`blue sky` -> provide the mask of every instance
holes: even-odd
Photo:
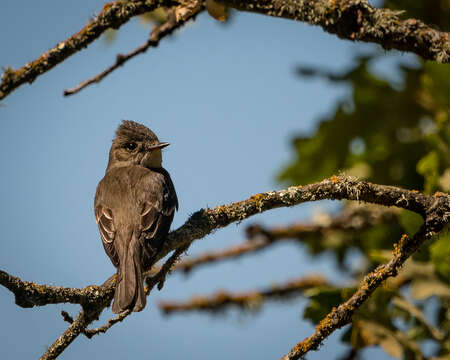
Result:
[[[111,46],[100,40],[39,78],[31,85],[22,86],[3,101],[0,108],[0,160],[3,168],[0,176],[1,216],[0,268],[27,281],[75,287],[101,283],[115,271],[102,247],[92,209],[96,185],[103,175],[113,134],[122,119],[132,119],[148,126],[163,140],[172,144],[164,153],[164,164],[175,184],[180,203],[172,228],[178,227],[196,210],[244,199],[255,193],[281,188],[275,181],[276,174],[291,158],[290,140],[295,134],[312,132],[321,116],[331,111],[335,103],[351,91],[346,87],[333,85],[323,80],[300,79],[293,74],[297,64],[317,65],[336,70],[348,69],[357,53],[374,50],[373,46],[342,41],[320,29],[289,21],[248,14],[238,14],[225,26],[204,14],[156,48],[131,61],[101,82],[68,99],[61,92],[109,66],[117,53],[129,51],[146,40],[149,31],[134,19],[121,29],[115,42]],[[172,275],[161,292],[152,294],[146,309],[90,341],[81,336],[62,355],[60,359],[99,358],[206,359],[252,358],[259,359],[279,358],[297,342],[313,332],[314,326],[300,318],[305,301],[299,298],[287,303],[267,303],[257,315],[231,311],[217,317],[197,313],[164,317],[156,307],[157,300],[186,299],[195,294],[210,293],[219,289],[244,290],[284,281],[291,277],[321,272],[337,282],[341,277],[329,255],[313,261],[303,247],[285,243],[258,255],[205,268],[188,276]],[[103,1],[45,1],[3,0],[0,20],[2,24],[0,66],[20,67],[81,28],[102,7]],[[17,308],[10,292],[0,287],[1,313],[1,359],[27,359],[39,357],[67,326],[59,314],[63,308],[75,316],[78,306],[57,305],[31,309]],[[316,212],[320,204],[306,204],[295,208],[274,210],[219,231],[193,244],[189,254],[220,248],[243,241],[245,225],[257,222],[269,225],[284,224],[307,219]],[[338,342],[339,332],[324,343],[320,351],[310,355],[309,359],[330,359],[346,351]],[[381,73],[394,74],[391,65],[400,55],[390,55],[376,67]],[[387,358],[383,352],[368,350],[369,358]],[[111,316],[109,309],[102,317],[103,322]]]

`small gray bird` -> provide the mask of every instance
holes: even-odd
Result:
[[[132,121],[123,121],[116,132],[109,154],[109,160],[105,175],[98,185],[94,202],[95,215],[104,248],[114,265],[118,269],[115,295],[112,310],[116,314],[125,310],[140,311],[145,307],[146,301],[143,285],[143,271],[148,267],[162,245],[168,233],[178,202],[174,186],[168,172],[162,166],[162,156],[161,149],[170,144],[158,140],[157,136],[145,126]]]

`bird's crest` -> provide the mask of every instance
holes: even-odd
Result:
[[[127,141],[131,140],[140,141],[155,142],[159,142],[157,137],[150,129],[143,125],[133,121],[127,120],[123,120],[121,125],[118,128],[116,132],[116,139],[120,141],[126,140]]]

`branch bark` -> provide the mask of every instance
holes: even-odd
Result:
[[[440,194],[435,194],[435,200],[430,204],[424,217],[425,221],[417,233],[411,239],[406,235],[402,236],[398,244],[394,244],[393,254],[391,260],[387,263],[379,266],[373,271],[365,276],[358,289],[351,298],[334,309],[316,326],[316,330],[313,335],[296,344],[289,353],[282,358],[282,360],[296,360],[301,358],[308,352],[312,350],[316,350],[325,339],[334,331],[350,323],[354,313],[387,278],[391,277],[395,277],[402,266],[409,257],[428,239],[443,229],[449,223],[450,217],[450,210],[448,202],[448,195]]]
[[[399,246],[394,252],[395,257],[382,271],[380,276],[371,274],[367,276],[368,290],[363,288],[364,295],[360,299],[366,299],[374,289],[372,283],[377,287],[386,277],[394,275],[403,262],[416,250],[425,239],[438,232],[450,221],[450,196],[440,193],[433,196],[391,186],[377,185],[347,177],[334,176],[321,182],[304,186],[290,187],[286,189],[254,195],[248,199],[212,209],[203,209],[193,214],[184,225],[169,234],[162,249],[153,261],[153,264],[173,250],[178,250],[169,260],[174,262],[183,249],[187,248],[193,241],[203,238],[214,230],[245,219],[261,212],[281,207],[293,206],[306,202],[326,199],[339,200],[346,199],[366,202],[388,206],[394,206],[416,212],[426,220],[421,232],[411,240],[402,239]],[[109,306],[113,298],[115,286],[115,276],[110,277],[101,287],[93,286],[82,289],[43,286],[43,292],[40,285],[25,282],[2,271],[0,278],[0,283],[19,297],[18,305],[35,306],[67,302],[75,302],[79,299],[83,309],[77,318],[46,352],[41,359],[54,359],[93,321],[98,318],[104,308]],[[156,284],[163,280],[165,275],[161,273]],[[169,272],[171,266],[166,266],[164,271]],[[317,346],[321,338],[312,342]],[[294,358],[298,353],[297,348],[293,353]]]
[[[10,68],[6,68],[2,76],[0,87],[0,100],[4,98],[14,90],[27,82],[32,83],[35,79],[66,59],[77,52],[85,48],[95,40],[100,37],[103,32],[110,28],[117,29],[133,17],[153,10],[161,6],[170,6],[178,4],[169,0],[141,0],[125,1],[117,0],[105,4],[99,14],[84,27],[66,40],[59,43],[55,46],[41,55],[40,57],[17,70]]]
[[[181,227],[169,234],[161,250],[155,258],[154,263],[176,249],[184,247],[196,240],[203,238],[215,230],[245,219],[265,211],[281,207],[288,207],[307,202],[327,199],[332,200],[340,200],[345,199],[365,202],[387,206],[393,206],[413,211],[425,218],[432,207],[436,213],[439,209],[440,217],[432,218],[441,228],[448,223],[450,216],[450,196],[440,193],[433,196],[391,186],[379,185],[343,176],[334,176],[321,182],[304,186],[294,186],[283,190],[257,194],[245,200],[211,209],[202,209],[193,214]],[[101,303],[107,298],[112,299],[115,285],[115,274],[100,287],[93,285],[81,289],[49,286],[23,281],[3,271],[0,274],[0,284],[7,288],[14,293],[19,306],[26,307],[60,303],[96,304]]]
[[[328,286],[327,281],[321,276],[312,276],[298,278],[282,284],[275,284],[266,289],[240,293],[229,293],[224,291],[220,291],[211,296],[197,296],[188,301],[184,302],[163,301],[159,303],[159,307],[164,313],[169,314],[175,312],[185,312],[194,310],[201,311],[220,311],[231,306],[246,308],[258,306],[266,300],[280,298],[286,299],[288,297],[299,294],[306,290],[317,287]]]
[[[174,266],[174,271],[181,271],[187,274],[195,268],[225,260],[238,258],[242,256],[261,251],[281,241],[301,241],[306,237],[313,237],[319,240],[326,237],[329,233],[335,231],[358,232],[381,223],[391,223],[397,220],[398,209],[392,209],[381,207],[375,205],[355,206],[347,205],[339,215],[317,224],[296,223],[291,225],[266,228],[258,224],[249,225],[246,229],[246,233],[248,240],[236,245],[225,248],[218,251],[207,251],[195,257],[186,258]]]
[[[201,1],[192,1],[189,7],[181,6],[176,9],[172,9],[168,11],[168,20],[164,23],[158,26],[154,27],[147,41],[143,44],[127,54],[117,54],[115,63],[102,72],[91,78],[82,82],[78,85],[70,89],[66,89],[63,93],[64,96],[69,96],[77,93],[86,87],[95,83],[98,83],[115,70],[120,67],[129,60],[140,54],[144,53],[151,47],[157,47],[162,39],[171,34],[176,30],[180,28],[190,20],[195,18],[197,14],[203,10]]]
[[[307,353],[312,350],[316,350],[327,337],[336,330],[350,323],[354,313],[387,278],[391,277],[395,277],[403,264],[434,232],[429,230],[427,225],[423,225],[421,229],[410,239],[404,234],[397,245],[395,244],[392,258],[389,262],[378,267],[364,278],[358,289],[351,298],[334,309],[316,326],[316,330],[313,335],[296,344],[290,352],[281,359],[283,360],[296,360],[301,358]]]
[[[251,1],[233,0],[216,0],[224,5],[239,10],[257,13],[299,21],[321,26],[324,30],[341,38],[356,41],[372,42],[380,45],[385,49],[393,49],[412,52],[426,59],[444,63],[450,62],[450,34],[433,28],[416,19],[401,20],[399,16],[400,12],[386,9],[378,9],[370,5],[367,0],[255,0]],[[66,59],[70,56],[86,47],[95,40],[105,31],[109,28],[117,29],[133,17],[153,10],[159,7],[170,7],[180,5],[189,7],[196,1],[188,0],[134,0],[126,1],[118,0],[106,3],[100,13],[82,29],[64,41],[44,53],[40,57],[18,69],[6,68],[2,76],[0,86],[0,100],[4,98],[17,88],[27,82],[32,83],[35,79]],[[144,51],[145,45],[134,51],[138,53]],[[135,56],[132,52],[129,56]]]
[[[59,286],[43,285],[31,282],[23,281],[17,277],[12,276],[4,271],[0,270],[0,284],[10,290],[15,296],[15,303],[24,308],[30,308],[36,306],[44,306],[50,304],[66,303],[79,304],[83,305],[89,303],[96,303],[100,298],[100,288],[96,285],[91,285],[81,289],[75,288],[68,288]]]
[[[306,22],[312,25],[319,25],[327,32],[334,34],[341,38],[350,40],[377,43],[385,49],[395,49],[414,53],[425,59],[445,63],[450,62],[450,34],[433,28],[416,19],[401,20],[399,16],[402,12],[385,9],[378,9],[369,4],[367,0],[255,0],[251,1],[233,0],[216,0],[229,7],[242,11],[247,11],[277,17]]]
[[[46,351],[40,358],[39,360],[49,360],[56,359],[76,338],[81,333],[85,330],[89,323],[96,319],[94,318],[90,318],[83,309],[75,320],[68,328]]]

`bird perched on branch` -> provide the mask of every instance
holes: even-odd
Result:
[[[162,166],[162,149],[170,144],[158,140],[157,136],[145,126],[132,121],[123,121],[117,130],[110,150],[108,165],[104,177],[98,184],[94,203],[95,215],[104,248],[114,265],[118,269],[115,294],[112,310],[115,314],[127,310],[140,311],[145,307],[146,301],[143,285],[143,272],[152,264],[168,233],[175,211],[178,207],[176,192],[169,174]]]

